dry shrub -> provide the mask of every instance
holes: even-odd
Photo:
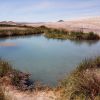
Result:
[[[94,59],[88,59],[83,62],[78,66],[76,70],[71,73],[68,77],[61,81],[60,87],[63,88],[62,97],[63,99],[61,100],[85,100],[83,99],[88,100],[95,100],[95,98],[99,96],[100,92],[100,57],[98,57]]]

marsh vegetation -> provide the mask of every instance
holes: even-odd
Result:
[[[1,88],[0,89],[0,100],[5,100],[5,97],[3,92]]]
[[[85,40],[99,40],[100,38],[98,35],[93,32],[85,33],[81,31],[68,31],[63,29],[59,29],[49,28],[45,26],[35,27],[28,26],[24,25],[12,25],[0,24],[1,29],[0,30],[0,37],[16,36],[31,35],[39,34],[43,34],[48,38],[64,39],[70,39]],[[6,28],[7,26],[7,30]]]

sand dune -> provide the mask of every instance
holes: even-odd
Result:
[[[69,31],[71,30],[78,31],[91,32],[92,31],[100,35],[100,16],[96,17],[84,18],[78,19],[74,20],[76,19],[73,20],[61,22],[54,22],[40,23],[26,23],[26,25],[37,27],[38,26],[44,25],[51,28],[62,28],[66,30],[70,30]]]

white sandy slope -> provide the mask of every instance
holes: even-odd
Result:
[[[77,19],[61,22],[49,22],[43,23],[45,22],[41,23],[26,23],[26,25],[33,26],[35,27],[38,26],[44,25],[51,28],[62,28],[66,30],[72,31],[75,30],[73,31],[78,31],[91,32],[91,31],[97,33],[99,36],[100,34],[100,16],[96,17],[94,17],[86,18]]]
[[[4,89],[5,98],[8,100],[56,100],[57,99],[54,92],[52,91],[45,91],[31,92],[21,92],[9,86],[5,87],[4,87],[3,91]]]

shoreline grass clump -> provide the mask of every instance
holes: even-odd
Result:
[[[73,39],[84,40],[99,40],[100,38],[98,35],[93,32],[85,33],[81,31],[77,32],[73,31],[71,31],[69,37]]]
[[[25,30],[17,29],[12,29],[14,30],[8,29],[0,30],[0,37],[4,37],[13,36],[22,36],[29,35],[42,34],[43,31],[37,28],[33,28],[29,29],[23,29]]]
[[[45,26],[40,26],[40,27],[31,27],[31,26],[17,26],[17,25],[10,25],[11,26],[7,25],[8,26],[6,30],[6,25],[3,26],[2,27],[4,27],[4,29],[2,29],[2,28],[0,29],[0,38],[2,38],[2,37],[9,37],[9,36],[26,36],[26,35],[37,35],[37,34],[43,34],[45,30],[47,30],[47,28]],[[1,27],[1,26],[0,27]],[[12,28],[12,29],[11,29]]]
[[[68,38],[67,34],[68,36],[68,32],[63,29],[56,29],[48,28],[45,32],[45,37],[50,38],[63,39],[67,39]]]
[[[83,31],[69,31],[62,29],[46,28],[45,32],[44,30],[45,36],[45,37],[49,38],[60,39],[66,39],[79,40],[99,40],[100,39],[99,35],[98,35],[93,32],[84,33]]]
[[[79,65],[76,70],[71,73],[68,77],[61,81],[60,86],[61,89],[63,89],[62,96],[61,100],[63,99],[64,100],[68,99],[69,100],[99,100],[100,98],[100,57],[98,57],[94,59],[87,59],[80,64]]]
[[[12,85],[16,87],[18,89],[22,91],[28,90],[32,90],[34,88],[34,84],[33,86],[34,82],[32,80],[31,82],[30,75],[29,74],[18,71],[12,68],[12,67],[9,63],[5,61],[0,59],[0,81],[4,81],[2,82],[1,82],[0,86],[2,83],[6,83],[4,82],[5,78],[5,77],[9,79],[7,80],[9,80],[11,81],[7,83],[11,83],[9,84]]]
[[[0,100],[6,100],[4,94],[2,90],[2,88],[0,88]]]

